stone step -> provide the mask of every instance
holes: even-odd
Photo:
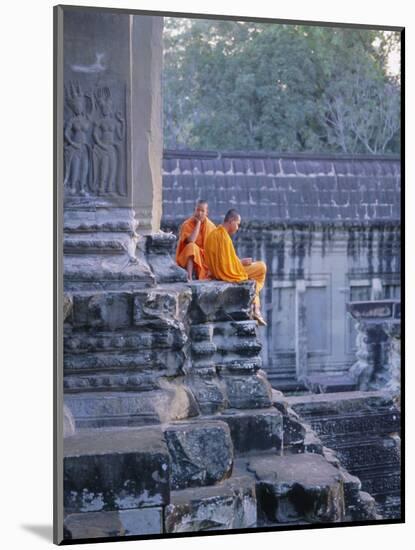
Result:
[[[228,424],[236,454],[254,451],[273,450],[280,451],[282,447],[283,435],[283,417],[281,413],[273,408],[266,409],[242,410],[232,409],[228,409],[220,415],[220,419]]]
[[[306,390],[306,388],[303,382],[295,379],[295,375],[280,376],[272,373],[268,373],[268,378],[273,388],[275,388],[283,392],[287,396],[294,393]]]
[[[378,391],[355,391],[351,392],[285,397],[286,405],[295,410],[315,431],[324,445],[333,449],[344,468],[361,480],[362,490],[376,498],[376,511],[379,516],[388,517],[395,513],[400,517],[399,495],[400,491],[400,412],[389,393]],[[365,506],[356,505],[355,510],[355,518],[364,517],[373,513],[373,507],[366,498],[361,498]],[[389,499],[393,503],[390,507],[384,504]]]
[[[255,473],[256,481],[258,516],[258,520],[264,524],[285,524],[293,522],[328,523],[345,521],[346,516],[343,477],[339,469],[329,463],[323,456],[309,453],[295,455],[279,456],[270,454],[254,457],[248,460],[248,471]]]
[[[78,432],[64,440],[64,505],[66,514],[74,514],[107,511],[117,511],[151,506],[159,507],[169,503],[170,458],[161,428],[153,426],[147,428],[87,430]]]
[[[174,419],[184,419],[195,416],[198,412],[197,406],[190,391],[180,385],[165,383],[165,388],[152,391],[94,392],[65,394],[64,401],[73,418],[77,430],[82,429],[123,426],[130,427],[164,423]]]
[[[343,414],[360,413],[364,412],[364,415],[371,412],[386,411],[390,411],[394,406],[391,396],[384,392],[378,391],[354,391],[352,392],[347,392],[319,394],[306,394],[298,396],[286,396],[287,404],[303,417],[313,415],[322,416]]]
[[[95,542],[112,537],[123,537],[149,535],[155,535],[163,533],[163,507],[160,506],[156,507],[147,507],[135,509],[68,514],[64,519],[64,540],[76,539],[79,544],[83,539],[97,539]]]
[[[196,420],[172,423],[164,429],[164,434],[171,461],[171,467],[170,486],[173,490],[213,485],[230,476],[232,470],[234,454],[230,431],[226,423],[217,419],[209,420],[200,417]]]
[[[303,380],[305,387],[310,391],[314,393],[328,393],[352,391],[356,390],[357,388],[356,380],[351,376],[347,374],[339,375],[317,374],[304,377]]]
[[[228,479],[212,486],[187,489],[170,492],[170,504],[165,507],[165,533],[174,533],[224,530],[233,529],[253,528],[257,526],[257,506],[255,488],[255,479],[238,471]]]
[[[337,441],[330,439],[327,445],[334,448],[344,466],[351,471],[366,469],[373,469],[382,464],[385,468],[394,466],[399,468],[400,462],[400,446],[394,437],[382,436],[377,437],[372,435],[365,437],[363,433],[360,438],[344,439]]]

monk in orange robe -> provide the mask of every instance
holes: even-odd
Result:
[[[260,301],[259,294],[264,285],[266,276],[266,264],[261,261],[252,262],[252,258],[247,258],[239,259],[236,253],[232,240],[230,236],[234,234],[238,231],[241,220],[239,213],[236,210],[230,209],[225,216],[223,224],[218,226],[208,237],[205,244],[205,258],[211,274],[216,279],[229,282],[238,282],[250,279],[255,280],[256,284],[255,298],[253,304],[253,316],[261,326],[267,324],[263,318],[260,309]]]
[[[203,200],[199,200],[196,205],[193,216],[184,221],[181,227],[176,252],[176,261],[179,266],[186,269],[190,282],[193,278],[194,271],[197,279],[207,279],[209,275],[208,268],[205,261],[205,256],[204,249],[206,240],[208,236],[216,227],[208,218],[208,203]]]

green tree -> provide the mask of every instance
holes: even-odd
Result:
[[[400,82],[387,74],[387,62],[391,50],[399,45],[399,34],[368,30],[211,20],[165,19],[164,108],[165,146],[173,148],[227,149],[295,151],[358,152],[399,152]]]

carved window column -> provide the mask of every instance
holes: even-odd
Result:
[[[351,368],[349,373],[355,378],[360,390],[364,391],[383,388],[392,389],[399,392],[400,365],[400,302],[392,300],[380,300],[376,301],[352,302],[347,305],[349,313],[356,321],[357,336],[356,340],[357,348],[356,356],[357,360]]]
[[[296,281],[295,306],[295,340],[296,362],[296,371],[297,379],[302,379],[307,375],[308,367],[307,352],[308,354],[307,329],[307,310],[305,301],[306,287],[305,280],[301,279]]]

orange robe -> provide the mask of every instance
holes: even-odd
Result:
[[[251,279],[256,281],[256,293],[254,303],[260,306],[259,293],[264,286],[266,274],[266,267],[265,263],[261,261],[253,262],[248,266],[244,266],[236,254],[232,239],[224,227],[220,225],[210,234],[205,243],[205,256],[207,264],[211,273],[215,279],[231,282],[239,282]]]
[[[193,258],[197,279],[206,279],[208,275],[208,268],[206,263],[204,250],[207,237],[216,227],[207,217],[201,225],[197,239],[191,243],[186,243],[186,241],[190,236],[195,228],[196,222],[192,217],[183,222],[180,231],[176,252],[176,262],[180,267],[185,268],[190,257],[194,257]]]

